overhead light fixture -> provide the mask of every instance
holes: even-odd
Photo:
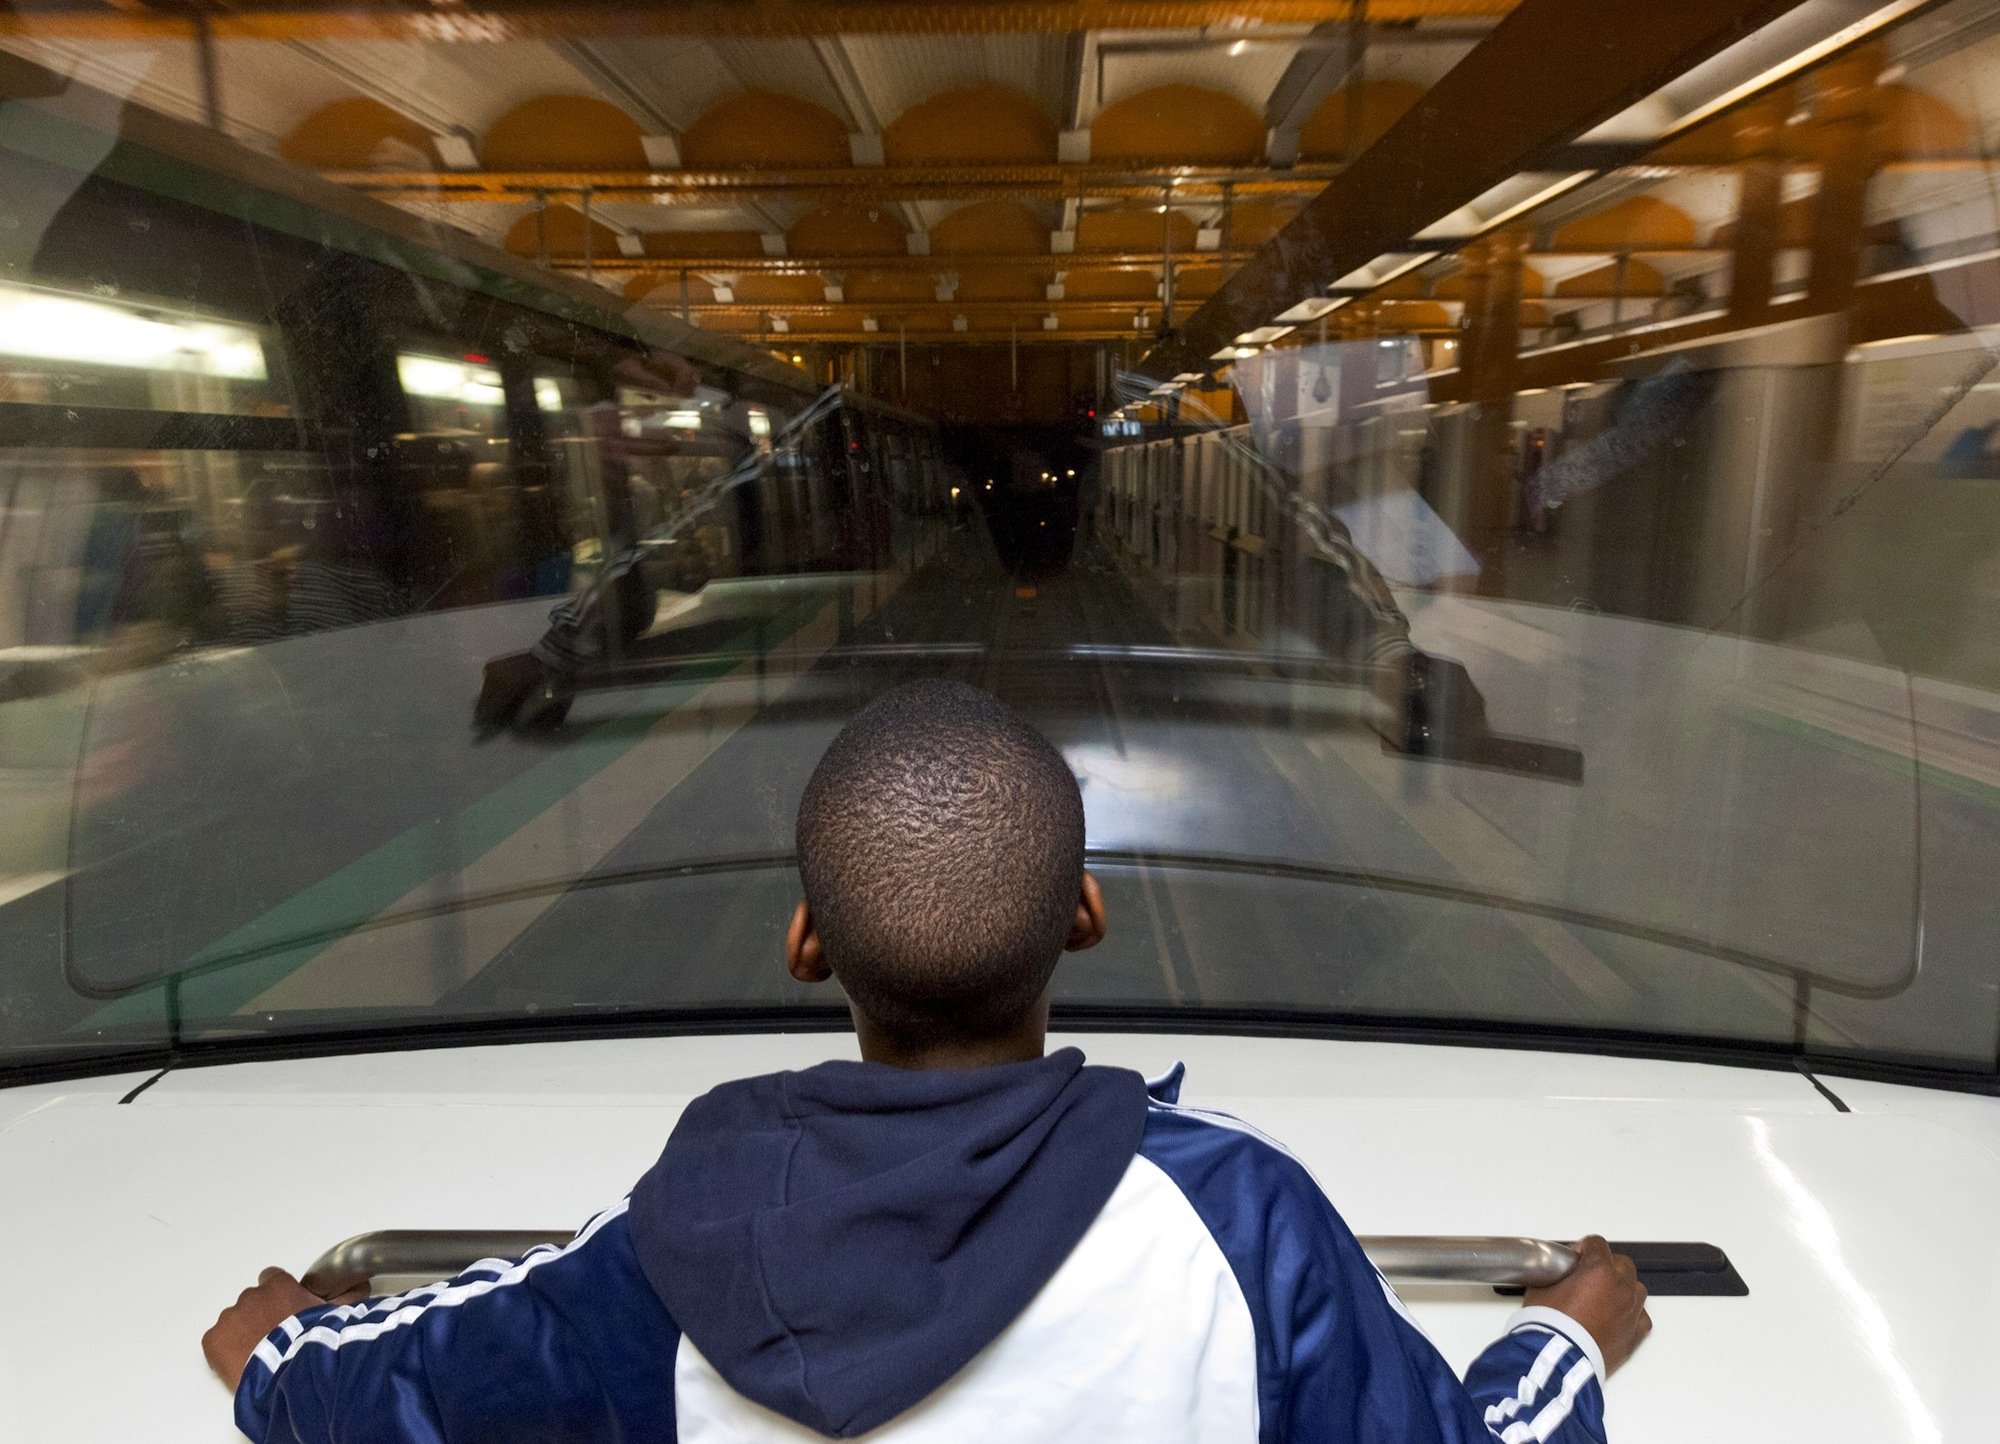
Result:
[[[1296,325],[1314,321],[1349,303],[1350,297],[1308,297],[1274,317],[1275,322]]]
[[[1594,178],[1599,173],[1593,169],[1573,172],[1525,172],[1512,176],[1415,234],[1416,240],[1470,240],[1529,211]]]
[[[1253,329],[1237,336],[1234,344],[1239,347],[1255,347],[1269,344],[1292,333],[1295,328],[1289,325],[1271,325]]]
[[[1218,361],[1232,361],[1249,359],[1259,354],[1259,347],[1247,345],[1240,346],[1231,344],[1213,353],[1210,359]]]
[[[1176,382],[1185,385],[1200,382],[1206,379],[1204,373],[1184,372],[1178,374],[1172,379]]]
[[[1436,259],[1439,253],[1434,251],[1417,252],[1395,252],[1385,253],[1335,281],[1329,289],[1336,291],[1368,291],[1388,283]]]
[[[1804,70],[1835,52],[1921,9],[1928,0],[1807,0],[1696,66],[1580,137],[1578,144],[1623,143],[1657,143],[1687,129],[1754,94]]]

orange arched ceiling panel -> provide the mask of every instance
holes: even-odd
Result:
[[[1686,211],[1650,196],[1633,197],[1559,227],[1553,235],[1557,246],[1612,251],[1634,246],[1693,246],[1696,238],[1696,223]]]
[[[678,273],[649,273],[637,274],[626,283],[624,293],[628,302],[650,301],[653,305],[671,311],[677,309],[681,299],[681,280]],[[707,303],[715,299],[711,285],[697,276],[689,275],[687,287],[687,298],[691,304]]]
[[[1601,296],[1619,289],[1618,271],[1614,263],[1572,276],[1556,284],[1554,294],[1559,297],[1581,293],[1593,296]],[[1625,296],[1664,296],[1666,288],[1662,274],[1651,265],[1639,260],[1627,260],[1622,286]]]
[[[1232,248],[1247,248],[1261,245],[1273,236],[1298,213],[1299,206],[1263,201],[1242,201],[1233,205],[1229,228],[1229,240]]]
[[[1299,133],[1300,156],[1306,159],[1337,159],[1349,153],[1347,128],[1350,93],[1345,87],[1325,97],[1302,126]],[[1361,87],[1361,142],[1357,150],[1370,144],[1425,94],[1422,87],[1405,82],[1380,80],[1364,82]]]
[[[374,166],[403,166],[414,162],[426,169],[439,165],[430,134],[424,127],[370,98],[356,97],[332,102],[310,113],[279,143],[279,154],[293,163],[317,169],[362,169]]]
[[[917,271],[864,271],[847,273],[845,277],[845,294],[849,301],[861,304],[928,302],[934,297],[932,276]]]
[[[683,134],[681,148],[684,165],[691,167],[767,166],[846,166],[851,160],[845,129],[836,117],[818,105],[780,93],[753,91],[724,100],[696,120]]]
[[[1781,248],[1802,248],[1812,244],[1813,197],[1803,197],[1780,206],[1777,245]],[[1737,222],[1733,220],[1716,229],[1713,238],[1714,244],[1727,247],[1735,244]]]
[[[503,242],[505,248],[515,254],[533,258],[540,257],[544,240],[542,227],[545,222],[547,251],[551,257],[576,257],[585,253],[586,223],[580,211],[568,205],[552,204],[547,208],[545,219],[533,209],[517,219],[506,233]],[[597,258],[618,256],[617,234],[593,219],[588,225],[591,254]]]
[[[906,249],[906,233],[902,223],[886,209],[821,208],[801,216],[787,233],[787,248],[791,253],[803,256],[828,255],[876,255],[900,253]]]
[[[1002,300],[1032,302],[1044,299],[1047,277],[1040,272],[1011,268],[984,267],[968,269],[959,273],[958,298],[964,300]]]
[[[890,164],[953,162],[1047,162],[1056,159],[1056,127],[1040,107],[1024,93],[999,85],[983,85],[945,92],[913,105],[883,130],[884,155]]]
[[[764,254],[761,235],[755,231],[664,231],[647,233],[643,239],[647,256],[665,257],[758,257]]]
[[[736,300],[750,304],[805,303],[824,303],[823,282],[816,276],[802,276],[747,273],[740,276],[735,289]]]
[[[1971,127],[1959,110],[1928,92],[1898,83],[1877,87],[1876,94],[1882,125],[1879,142],[1889,154],[1898,156],[1963,155],[1979,150]]]
[[[1158,281],[1149,271],[1099,271],[1083,270],[1070,273],[1065,284],[1065,299],[1129,301],[1137,304],[1156,300]]]
[[[1118,159],[1191,164],[1253,162],[1261,157],[1265,138],[1264,120],[1243,103],[1224,93],[1190,85],[1164,85],[1135,94],[1099,112],[1091,126],[1093,160]]]
[[[1452,324],[1452,318],[1446,307],[1430,301],[1394,301],[1383,306],[1380,311],[1381,323],[1386,330],[1409,330],[1445,328]]]
[[[1048,231],[1042,219],[1027,206],[1017,202],[996,200],[973,203],[959,208],[931,229],[931,252],[936,255],[1001,252],[1040,255],[1048,250]]]
[[[1181,300],[1205,298],[1219,289],[1227,275],[1221,268],[1205,267],[1176,270],[1175,283],[1177,306]]]
[[[1153,208],[1126,208],[1108,211],[1086,212],[1078,221],[1077,249],[1081,251],[1119,251],[1160,252],[1163,242],[1163,223],[1171,229],[1173,249],[1178,256],[1194,251],[1197,226],[1184,211],[1176,210],[1164,218]]]
[[[1462,268],[1435,283],[1429,290],[1429,298],[1464,301],[1467,290],[1467,272]],[[1423,283],[1414,277],[1400,278],[1381,293],[1384,299],[1424,299]],[[1530,297],[1546,292],[1546,278],[1532,266],[1522,266],[1521,287],[1523,296]]]
[[[647,168],[639,123],[617,107],[599,99],[572,95],[549,95],[525,101],[502,115],[488,130],[480,148],[482,161],[490,169],[507,171],[558,170],[622,170]]]

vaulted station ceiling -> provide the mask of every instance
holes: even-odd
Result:
[[[767,0],[626,7],[489,1],[456,7],[225,4],[198,13],[139,0],[77,0],[0,16],[0,45],[148,106],[213,124],[248,144],[699,325],[792,346],[886,341],[1121,341],[1127,362],[1152,348],[1156,373],[1211,363],[1212,341],[1308,312],[1351,333],[1461,334],[1501,229],[1518,255],[1523,344],[1556,345],[1729,307],[1752,168],[1774,185],[1764,300],[1798,292],[1812,269],[1817,194],[1855,133],[1839,85],[1866,84],[1868,152],[1863,211],[1853,222],[1862,271],[1916,262],[1995,228],[1986,144],[2000,87],[1973,81],[2000,65],[1990,6],[1905,0],[1690,1],[1652,14],[1740,57],[1736,71],[1662,69],[1614,121],[1549,137],[1533,131],[1613,66],[1543,42],[1517,58],[1536,100],[1490,91],[1498,181],[1428,173],[1407,227],[1362,245],[1354,228],[1396,210],[1394,156],[1418,175],[1428,154],[1470,155],[1483,127],[1468,57],[1505,77],[1514,0],[1236,0],[1226,3],[993,0],[974,5]],[[1810,67],[1875,31],[1860,80],[1830,82]],[[1290,224],[1303,242],[1280,264],[1258,250]],[[1573,0],[1580,24],[1605,10]]]

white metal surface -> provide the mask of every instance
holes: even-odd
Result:
[[[1658,1299],[1654,1337],[1608,1390],[1614,1440],[1985,1441],[2000,1407],[2000,1244],[1989,1224],[2000,1185],[2000,1102],[1831,1080],[1856,1109],[1840,1115],[1798,1075],[1604,1058],[1377,1044],[1130,1036],[1079,1039],[1093,1058],[1157,1072],[1179,1057],[1190,1067],[1183,1101],[1231,1110],[1278,1137],[1306,1160],[1357,1231],[1702,1239],[1725,1247],[1752,1290],[1747,1298]],[[531,1227],[586,1216],[648,1167],[687,1100],[724,1078],[853,1054],[850,1037],[796,1035],[537,1045],[233,1066],[172,1073],[122,1107],[135,1076],[0,1092],[0,1259],[14,1304],[0,1313],[0,1439],[221,1441],[232,1438],[226,1395],[203,1368],[197,1339],[217,1311],[268,1262],[300,1269],[333,1241],[370,1227]],[[1462,1365],[1500,1325],[1512,1305],[1480,1289],[1408,1289],[1404,1297],[1447,1356]]]

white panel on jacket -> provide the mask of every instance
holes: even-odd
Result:
[[[1246,1444],[1258,1436],[1254,1328],[1247,1305],[1227,1260],[1178,1187],[1156,1165],[1137,1157],[1080,1243],[1020,1316],[951,1381],[917,1406],[864,1437],[873,1444],[1012,1444],[1023,1439],[1086,1439],[1099,1444]],[[800,1444],[824,1437],[737,1394],[684,1337],[674,1365],[678,1434],[681,1444]]]

